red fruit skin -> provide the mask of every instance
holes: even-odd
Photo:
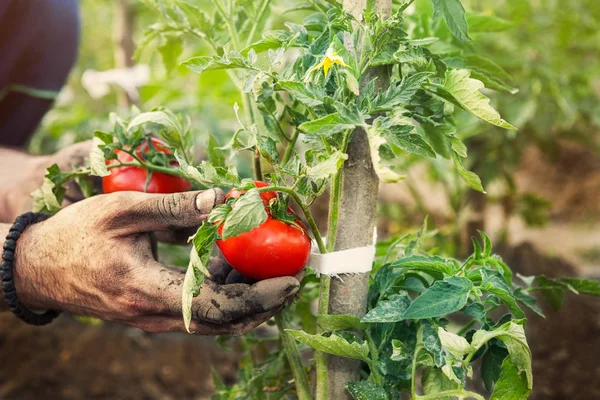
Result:
[[[267,192],[260,192],[260,197],[262,198],[264,206],[268,206],[271,200],[279,197],[275,191],[269,191]],[[230,198],[236,199],[241,195],[246,193],[246,191],[233,188],[226,194],[225,198],[226,200]],[[271,186],[267,183],[262,181],[254,181],[256,187],[259,188]]]
[[[172,193],[188,191],[191,189],[191,183],[185,179],[172,175],[157,172],[153,172],[146,191],[145,188],[148,172],[147,170],[141,167],[128,166],[110,169],[111,175],[102,178],[103,193],[110,193],[124,191],[135,191],[153,193]],[[157,150],[166,154],[173,154],[165,147],[167,143],[155,138],[150,139]],[[122,151],[116,150],[118,160],[124,163],[132,162],[134,160],[132,156]],[[148,152],[148,144],[144,141],[136,150],[136,156],[141,157]],[[110,165],[117,162],[113,160],[107,160],[106,164]],[[174,161],[172,165],[178,165]]]
[[[216,242],[223,255],[230,265],[243,275],[256,280],[260,280],[284,276],[295,276],[307,263],[310,255],[311,243],[309,238],[303,230],[275,219],[269,216],[264,223],[250,231],[225,240],[220,240]],[[222,234],[223,226],[217,231]]]

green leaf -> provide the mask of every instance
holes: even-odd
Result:
[[[374,169],[378,176],[382,181],[390,183],[397,182],[405,178],[405,176],[399,174],[394,171],[388,166],[385,165],[380,153],[380,147],[387,144],[383,135],[385,131],[376,127],[376,125],[369,126],[366,130],[369,144],[371,157]]]
[[[449,136],[449,138],[451,145],[452,150],[459,156],[463,158],[467,158],[467,148],[465,144],[457,137],[453,136]]]
[[[389,140],[390,143],[409,153],[427,157],[431,157],[435,158],[436,154],[432,147],[424,140],[422,136],[416,133],[406,133],[402,126],[394,126],[389,129],[390,134],[386,136]],[[410,128],[415,128],[411,124]]]
[[[279,163],[279,154],[275,140],[270,137],[257,134],[256,137],[260,154],[264,158],[273,165]]]
[[[498,17],[493,15],[481,13],[467,13],[466,17],[468,24],[470,33],[493,32],[500,32],[508,30],[516,26],[514,22]]]
[[[354,129],[355,125],[345,119],[338,113],[333,113],[321,118],[303,123],[298,128],[302,131],[308,134],[312,134],[324,136],[329,136],[350,129]]]
[[[413,356],[413,354],[408,348],[402,341],[396,339],[392,339],[392,350],[393,348],[392,354],[389,358],[393,361],[401,362],[411,360]]]
[[[477,350],[465,339],[465,338],[456,334],[447,331],[439,326],[438,330],[438,334],[443,347],[451,354],[458,358],[462,358],[464,355]]]
[[[311,88],[309,89],[308,85],[299,82],[293,81],[278,81],[278,86],[282,89],[286,91],[296,99],[308,107],[315,107],[324,104],[322,100],[325,95],[324,91],[319,90]]]
[[[461,310],[465,305],[473,283],[468,279],[463,277],[449,277],[441,281],[437,281],[424,293],[415,299],[403,315],[404,319],[420,319],[433,318],[446,315]]]
[[[531,362],[531,352],[527,343],[524,330],[522,325],[515,323],[515,321],[510,321],[491,331],[482,330],[478,330],[473,336],[471,344],[477,348],[481,347],[484,343],[489,342],[492,338],[496,338],[502,341],[505,345],[509,353],[509,357],[517,368],[519,373],[524,373],[526,377],[526,388],[531,389],[533,385],[533,380]],[[516,322],[521,322],[524,320],[520,320]],[[496,389],[499,388],[497,383]]]
[[[486,193],[482,185],[481,180],[477,174],[466,169],[463,165],[457,153],[453,151],[453,159],[455,168],[461,177],[469,187],[482,193]]]
[[[523,292],[521,288],[514,289],[513,295],[516,299],[518,301],[523,304],[542,318],[546,318],[541,308],[537,305],[537,301],[535,297],[531,296],[524,292]]]
[[[422,324],[421,334],[424,348],[432,354],[434,362],[437,367],[442,367],[445,363],[445,354],[442,343],[438,334],[434,326],[428,321],[424,320]]]
[[[367,343],[362,343],[356,342],[350,343],[345,339],[336,335],[332,335],[328,337],[320,335],[312,335],[303,331],[287,329],[285,331],[293,338],[299,342],[320,351],[342,357],[358,359],[365,361],[368,361],[369,350]]]
[[[454,36],[460,40],[466,42],[471,41],[469,34],[469,27],[465,15],[465,10],[460,1],[461,0],[433,0],[434,14],[434,19],[436,19],[441,15],[442,15],[448,27]]]
[[[541,275],[534,278],[532,287],[541,292],[551,305],[553,308],[559,310],[563,303],[565,292],[570,291],[576,294],[586,294],[600,296],[600,283],[596,280],[572,278],[551,279]]]
[[[423,391],[425,395],[434,394],[450,390],[458,389],[459,385],[455,382],[451,380],[444,374],[440,368],[429,367],[424,369],[422,376],[422,381]],[[453,396],[449,396],[445,397],[439,397],[435,399],[443,400],[452,400]]]
[[[502,371],[498,380],[495,385],[494,390],[489,400],[526,400],[531,393],[531,387],[528,383],[528,380],[526,375],[520,371],[510,357],[506,357],[502,364]]]
[[[389,300],[380,301],[375,308],[372,309],[360,320],[364,323],[388,323],[401,321],[403,319],[403,315],[411,302],[411,298],[405,293],[391,296]]]
[[[336,150],[331,154],[328,155],[326,159],[312,166],[308,167],[307,171],[307,175],[311,178],[315,180],[322,179],[328,179],[330,176],[335,174],[343,165],[348,156],[340,151]]]
[[[455,69],[446,70],[445,79],[443,85],[432,85],[435,87],[441,89],[447,93],[451,98],[449,98],[439,93],[442,97],[455,103],[464,109],[482,120],[499,127],[511,130],[517,129],[502,118],[498,112],[489,105],[490,100],[479,91],[485,87],[480,80],[470,78],[470,71],[463,69],[453,70]]]
[[[345,386],[355,400],[388,400],[388,396],[385,389],[374,384],[368,381],[360,381],[356,382],[349,382],[345,383]]]
[[[208,145],[206,150],[208,158],[210,162],[213,166],[221,167],[225,167],[225,158],[223,152],[219,148],[219,144],[217,140],[213,134],[209,134]]]
[[[485,290],[495,295],[502,300],[502,301],[509,309],[514,316],[514,317],[518,319],[526,317],[524,313],[520,308],[514,296],[509,292],[503,289],[495,287],[493,287]]]
[[[453,269],[452,265],[448,264],[445,259],[437,256],[428,256],[412,255],[414,256],[405,257],[391,264],[395,268],[400,268],[426,272],[439,273],[450,275],[453,273]]]
[[[391,86],[384,92],[380,94],[373,100],[371,112],[376,112],[389,111],[396,107],[408,105],[413,97],[432,73],[428,72],[421,72],[403,78],[400,83]]]
[[[505,348],[495,345],[488,345],[488,349],[483,356],[481,364],[481,377],[487,390],[490,392],[492,391],[496,382],[499,378],[502,371],[502,365],[504,360],[507,356],[508,352]]]
[[[188,333],[190,333],[190,325],[192,317],[192,307],[193,297],[198,296],[200,292],[200,287],[204,281],[204,275],[201,271],[201,268],[204,268],[199,258],[195,247],[193,247],[190,252],[190,261],[184,279],[182,291],[182,311],[185,327]]]
[[[241,54],[234,51],[226,54],[221,57],[217,56],[200,56],[191,58],[180,64],[183,65],[194,72],[200,74],[207,71],[242,68],[250,68],[250,66]]]
[[[286,47],[292,36],[289,32],[282,30],[271,30],[273,31],[268,31],[263,34],[262,39],[256,42],[245,48],[240,52],[243,56],[247,56],[250,51],[253,50],[257,53],[261,53],[270,50],[277,49],[281,47]]]
[[[484,307],[482,303],[480,302],[475,302],[466,307],[463,311],[466,314],[472,316],[476,318],[481,319],[485,316]]]
[[[183,51],[182,37],[164,36],[163,34],[163,42],[157,47],[161,55],[163,63],[168,74],[172,72],[178,65],[178,59],[181,55]]]
[[[52,180],[45,176],[41,187],[36,190],[32,193],[33,201],[33,210],[36,212],[45,212],[51,214],[58,212],[61,208],[62,197],[60,200],[56,193],[62,187],[56,185]],[[62,189],[63,194],[64,196],[64,189]]]
[[[493,61],[478,55],[473,54],[469,55],[463,55],[444,58],[444,62],[450,67],[456,69],[466,69],[471,70],[471,77],[481,81],[487,88],[512,94],[518,93],[518,89],[511,86],[506,82],[512,82],[512,77],[499,65]]]
[[[265,222],[268,216],[266,212],[261,198],[259,192],[255,189],[251,189],[243,196],[239,197],[233,206],[232,210],[225,221],[222,233],[223,239],[237,236],[242,233],[248,232]]]
[[[131,131],[140,126],[147,123],[153,123],[161,125],[179,134],[183,134],[184,128],[173,114],[162,111],[153,111],[151,112],[141,113],[131,120],[127,128],[127,131]]]
[[[360,318],[355,316],[347,315],[322,314],[317,316],[317,324],[325,331],[334,331],[341,330],[350,329],[364,330],[367,326],[361,322]]]
[[[111,174],[108,170],[106,164],[106,160],[104,154],[104,152],[100,146],[102,146],[106,143],[96,131],[93,142],[92,148],[90,152],[90,163],[91,175],[96,176],[102,177],[107,176]]]

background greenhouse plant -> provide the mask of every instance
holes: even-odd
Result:
[[[460,138],[455,114],[461,109],[498,128],[516,129],[492,108],[482,91],[485,83],[491,89],[513,92],[502,69],[475,52],[475,47],[456,43],[470,43],[469,23],[481,32],[508,23],[488,14],[466,14],[459,1],[418,1],[395,5],[391,13],[390,2],[368,1],[364,10],[347,9],[356,2],[316,1],[300,5],[289,12],[310,12],[302,24],[286,23],[286,30],[265,31],[272,2],[213,2],[216,11],[211,15],[182,0],[146,2],[160,13],[161,20],[149,28],[144,45],[156,42],[170,70],[183,49],[181,39],[190,37],[206,42],[214,51],[214,55],[190,58],[182,64],[196,73],[223,69],[242,93],[243,105],[233,107],[239,126],[227,144],[221,146],[212,138],[207,149],[208,160],[196,166],[192,161],[193,133],[189,119],[161,107],[146,113],[133,108],[130,118],[111,117],[112,132],[97,132],[89,168],[64,173],[54,167],[49,170],[43,187],[36,195],[38,208],[54,213],[60,206],[63,184],[75,178],[84,189],[89,187],[88,174],[102,176],[110,173],[105,163],[118,149],[133,148],[148,134],[158,132],[172,147],[182,169],[173,173],[187,177],[198,186],[235,186],[249,191],[234,204],[219,206],[194,237],[186,281],[183,314],[189,324],[191,297],[197,294],[206,272],[205,266],[217,236],[215,222],[224,220],[226,235],[234,236],[260,225],[267,217],[257,192],[276,190],[282,194],[281,202],[294,202],[301,210],[321,253],[334,251],[341,205],[348,193],[343,190],[344,165],[355,162],[348,146],[360,137],[368,148],[368,163],[382,182],[401,181],[405,157],[445,157],[468,186],[483,193],[481,178],[464,167],[468,149]],[[426,253],[421,244],[428,231],[424,225],[421,233],[377,247],[385,252],[370,275],[366,304],[353,315],[338,315],[329,307],[330,277],[307,276],[299,302],[275,318],[285,354],[251,336],[243,345],[261,348],[266,352],[255,369],[249,356],[242,370],[240,383],[230,389],[219,384],[217,398],[235,398],[243,393],[253,398],[279,398],[292,391],[301,399],[312,398],[308,372],[313,368],[303,364],[295,340],[316,350],[316,398],[332,398],[342,384],[353,398],[397,398],[402,391],[417,399],[484,398],[464,388],[473,376],[472,362],[482,358],[481,378],[492,399],[526,398],[532,389],[531,356],[523,330],[525,320],[521,305],[541,313],[531,292],[540,291],[558,306],[565,291],[600,295],[597,281],[524,277],[515,280],[511,271],[492,251],[491,242],[485,233],[473,242],[474,252],[463,262]],[[353,382],[332,381],[326,354],[358,360],[347,365],[355,369]],[[309,206],[329,188],[330,197],[329,226],[326,235],[318,230]],[[268,180],[270,187],[256,189],[250,179],[243,179],[229,159],[242,153],[253,159],[255,178]],[[471,318],[458,329],[445,318],[458,311]],[[151,171],[164,167],[159,160],[137,160]],[[319,294],[319,315],[312,315],[309,304]],[[282,365],[293,376],[293,384],[278,366]],[[503,307],[509,311],[503,317],[494,312]]]

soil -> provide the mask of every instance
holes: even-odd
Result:
[[[162,334],[149,334],[134,328],[112,323],[94,325],[79,322],[69,315],[64,315],[47,327],[35,327],[24,324],[8,313],[2,313],[0,317],[0,400],[57,399],[134,399],[139,400],[208,399],[214,389],[210,368],[211,364],[226,382],[234,382],[237,372],[236,364],[238,356],[234,353],[220,349],[212,339],[176,333]]]
[[[540,300],[546,319],[542,318],[531,312],[526,312],[528,320],[526,333],[533,356],[534,391],[529,400],[564,400],[568,399],[589,400],[600,399],[600,363],[598,359],[600,352],[600,298],[582,295],[567,294],[561,311],[554,311],[544,300]],[[553,278],[577,275],[577,269],[572,265],[559,258],[541,255],[531,244],[525,243],[506,250],[498,249],[504,260],[514,271],[526,276],[543,274]]]

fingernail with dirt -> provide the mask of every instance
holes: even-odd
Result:
[[[196,196],[196,207],[198,211],[202,214],[208,214],[214,207],[216,203],[217,196],[215,190],[207,190],[200,193]]]

